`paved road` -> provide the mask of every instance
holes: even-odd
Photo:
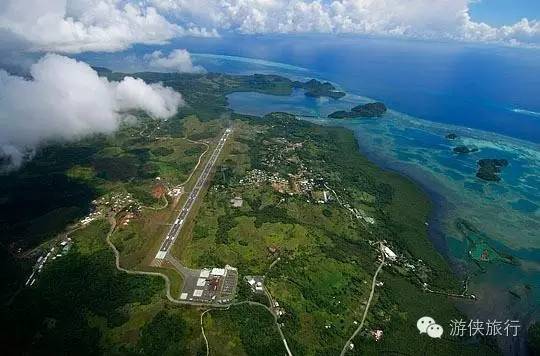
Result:
[[[379,246],[382,258],[381,262],[376,271],[373,277],[372,281],[371,290],[362,318],[361,323],[352,335],[347,341],[344,346],[339,356],[344,356],[350,349],[350,345],[355,337],[360,332],[363,327],[367,315],[369,310],[376,286],[377,278],[383,267],[385,262],[385,254],[383,244],[379,241]]]
[[[179,300],[173,297],[171,291],[171,284],[170,280],[168,276],[162,273],[158,272],[141,271],[135,270],[131,270],[121,267],[120,262],[120,254],[118,250],[112,242],[110,238],[115,229],[116,225],[115,219],[111,216],[109,220],[111,227],[106,237],[106,241],[112,250],[114,254],[115,258],[115,266],[117,270],[133,275],[138,275],[153,276],[162,278],[165,282],[165,290],[167,299],[171,302],[176,304],[187,305],[202,307],[208,307],[208,303],[204,303],[192,301]],[[228,308],[232,303],[218,304],[212,305],[212,308]]]
[[[232,128],[227,128],[224,133],[205,166],[194,187],[190,193],[187,199],[168,233],[166,235],[157,254],[156,254],[155,259],[162,260],[166,257],[174,243],[190,212],[200,192],[203,188],[228,138],[232,131]]]

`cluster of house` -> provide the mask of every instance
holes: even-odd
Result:
[[[249,285],[253,293],[265,294],[264,280],[264,276],[245,276],[244,278]],[[270,297],[269,293],[270,302],[270,306],[274,313],[279,317],[285,314],[285,309],[280,306],[279,302]]]
[[[420,259],[417,260],[409,258],[405,255],[396,253],[388,246],[388,242],[385,240],[383,240],[383,251],[385,258],[386,263],[389,265],[395,264],[411,272],[419,272],[428,270],[424,262]],[[369,242],[374,246],[378,242],[372,241]],[[382,261],[382,256],[379,256],[379,261]]]
[[[254,169],[246,173],[245,177],[244,177],[238,182],[242,185],[258,185],[263,184],[271,180],[272,179],[277,179],[279,176],[278,172],[273,174],[275,175],[271,175],[267,172],[262,170],[256,169]]]
[[[80,224],[83,225],[87,225],[93,221],[101,217],[102,215],[102,211],[100,210],[94,210],[94,211],[88,214],[87,216],[80,220]]]
[[[281,163],[286,160],[297,163],[297,159],[294,155],[294,151],[299,148],[304,147],[302,142],[295,143],[289,142],[286,138],[276,138],[272,140],[263,142],[266,148],[267,154],[262,160],[262,164],[272,167]]]
[[[245,276],[245,279],[250,286],[253,293],[264,293],[264,284],[263,286],[264,281],[264,277],[262,276]]]
[[[126,215],[124,215],[121,221],[122,226],[127,226],[135,216],[134,213],[130,212],[127,212]]]
[[[263,184],[270,184],[275,191],[282,194],[295,195],[303,195],[309,198],[307,202],[312,201],[323,204],[328,202],[333,199],[332,193],[325,188],[325,184],[323,180],[319,178],[313,178],[308,176],[305,171],[297,174],[288,174],[287,178],[277,172],[271,173],[258,169],[254,169],[246,173],[246,176],[238,182],[243,185],[255,185],[259,186]],[[237,208],[241,200],[240,196],[230,200],[231,204]]]
[[[117,193],[108,194],[97,199],[92,202],[96,207],[96,210],[104,209],[108,209],[114,212],[118,212],[126,208],[134,212],[141,211],[141,207],[139,203],[134,199],[130,193],[126,192],[115,192]]]
[[[130,193],[124,192],[126,193],[115,193],[110,195],[106,195],[92,201],[95,209],[82,219],[79,221],[80,225],[85,226],[102,217],[109,211],[116,213],[126,208],[127,206],[129,212],[127,218],[123,221],[123,225],[127,225],[130,219],[134,217],[134,213],[139,213],[142,209],[139,203],[135,201]]]

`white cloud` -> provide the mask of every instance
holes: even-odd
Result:
[[[141,80],[127,77],[120,82],[110,82],[105,78],[101,78],[88,64],[63,56],[50,54],[43,57],[31,67],[31,80],[11,75],[4,71],[0,71],[0,149],[1,155],[10,157],[14,166],[20,164],[26,151],[35,149],[38,145],[49,140],[72,140],[91,133],[109,133],[116,130],[124,112],[130,110],[142,110],[157,118],[165,118],[175,114],[178,106],[184,103],[180,94],[159,84],[148,85]]]
[[[261,33],[304,33],[308,32],[331,33],[348,33],[370,35],[429,39],[447,39],[463,41],[494,42],[507,44],[540,45],[540,21],[523,19],[515,24],[506,26],[496,27],[474,21],[469,14],[469,5],[472,0],[335,0],[327,1],[311,0],[149,0],[162,13],[174,18],[180,23],[196,23],[200,26],[217,29],[221,31],[231,31],[250,34]]]
[[[182,26],[170,22],[153,7],[142,2],[115,0],[4,0],[0,2],[0,30],[8,31],[15,37],[22,38],[30,44],[32,50],[38,50],[75,53],[86,51],[115,51],[125,49],[135,43],[156,44],[161,44],[172,38],[188,35],[201,36],[216,36],[215,32],[193,25]]]
[[[514,24],[498,27],[475,21],[470,15],[469,6],[473,0],[196,0],[1,0],[0,5],[0,31],[9,32],[14,37],[23,41],[33,49],[76,53],[84,51],[115,51],[125,49],[135,43],[160,44],[170,39],[188,35],[199,36],[217,36],[219,32],[234,32],[251,34],[278,33],[347,33],[382,36],[502,43],[506,44],[540,46],[540,22],[536,19],[523,19]]]
[[[173,72],[192,73],[198,73],[205,72],[203,67],[193,64],[190,53],[184,49],[177,49],[170,52],[168,56],[164,56],[161,51],[156,51],[143,57],[147,61],[149,69],[154,70]]]
[[[515,45],[523,45],[540,46],[540,22],[536,20],[530,21],[528,19],[524,18],[512,25],[497,27],[493,27],[483,23],[478,23],[471,20],[467,12],[463,17],[463,25],[461,28],[461,39],[470,41],[489,42],[500,42]]]
[[[110,84],[114,93],[114,99],[116,103],[116,110],[120,112],[135,109],[143,110],[151,116],[158,118],[167,118],[173,116],[177,111],[178,106],[183,103],[181,95],[169,87],[165,87],[160,84],[154,84],[148,85],[143,80],[130,77],[125,77],[120,83],[112,82]]]

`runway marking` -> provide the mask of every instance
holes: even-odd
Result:
[[[199,194],[207,180],[209,175],[213,168],[232,130],[231,128],[227,128],[221,138],[219,142],[205,166],[195,185],[179,213],[175,221],[172,225],[169,231],[165,236],[160,248],[155,257],[156,260],[163,260],[169,252],[179,234],[180,231],[184,223],[185,219],[191,210]]]

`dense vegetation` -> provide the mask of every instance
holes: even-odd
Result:
[[[459,154],[466,154],[475,152],[479,151],[477,147],[471,146],[472,147],[461,145],[463,146],[458,146],[453,148],[453,152]]]
[[[331,113],[328,117],[337,119],[354,118],[360,117],[367,118],[381,117],[387,110],[385,104],[380,102],[375,102],[356,106],[351,109],[351,111],[344,111],[342,110]]]
[[[220,130],[214,125],[202,130],[196,126],[198,121],[194,117],[187,118],[186,128],[177,127],[181,119],[177,118],[161,123],[146,117],[140,117],[137,124],[123,125],[119,131],[109,136],[92,136],[73,143],[58,143],[47,146],[38,151],[35,158],[26,164],[19,170],[0,177],[0,241],[11,250],[30,248],[57,235],[69,224],[88,213],[91,208],[91,201],[103,194],[115,190],[126,190],[146,206],[160,204],[151,193],[157,177],[172,185],[183,182],[188,176],[204,149],[203,145],[187,141],[184,136],[194,139],[200,139],[203,134],[212,137]],[[165,140],[156,138],[165,136]]]
[[[19,354],[68,354],[73,352],[83,355],[93,355],[106,351],[100,341],[105,330],[122,325],[129,319],[129,304],[149,304],[156,293],[164,288],[160,279],[137,276],[129,276],[116,270],[114,266],[112,254],[104,240],[110,226],[104,221],[99,221],[73,235],[78,242],[70,253],[51,264],[41,275],[36,288],[25,288],[7,308],[2,309],[2,325],[9,325],[2,334],[3,349]]]
[[[162,310],[148,323],[141,329],[141,337],[139,342],[139,346],[142,354],[151,356],[174,355],[182,355],[188,353],[188,325],[179,313],[168,313]]]
[[[337,90],[331,83],[327,82],[321,82],[312,78],[310,81],[304,82],[295,81],[293,84],[295,88],[301,88],[305,90],[305,95],[311,97],[329,97],[335,99],[341,98],[346,95],[345,93]]]
[[[504,168],[508,165],[508,161],[505,159],[482,159],[477,162],[478,164],[478,170],[476,174],[477,177],[483,180],[490,181],[501,181],[500,174]]]
[[[275,326],[273,316],[263,307],[244,304],[237,306],[225,311],[216,310],[205,315],[204,325],[209,340],[210,354],[231,355],[246,354],[252,356],[269,356],[285,354],[285,349]]]
[[[58,144],[49,146],[41,150],[32,161],[28,163],[20,170],[7,175],[0,175],[0,240],[3,244],[8,245],[14,243],[23,248],[34,245],[53,236],[64,229],[67,224],[77,217],[86,214],[90,208],[90,202],[98,195],[95,187],[73,179],[66,175],[66,171],[76,165],[90,164],[92,158],[104,144],[102,138],[90,138],[83,142],[67,145]]]
[[[5,350],[28,354],[206,354],[199,323],[200,310],[171,305],[163,299],[163,284],[160,279],[129,275],[115,270],[113,255],[104,241],[110,227],[103,218],[72,234],[74,246],[68,254],[47,265],[34,287],[19,289],[37,254],[24,251],[62,232],[66,226],[87,214],[93,199],[114,191],[129,192],[139,202],[149,207],[111,236],[120,251],[122,266],[152,269],[149,264],[175,210],[171,200],[165,208],[152,193],[158,178],[172,186],[185,181],[205,147],[187,140],[214,140],[226,125],[235,125],[235,134],[227,148],[190,235],[181,237],[173,252],[187,263],[198,267],[231,264],[242,274],[267,274],[267,287],[286,312],[279,320],[294,354],[337,354],[361,317],[378,253],[372,242],[384,238],[392,248],[410,261],[424,261],[417,274],[394,266],[384,269],[380,279],[385,285],[377,290],[364,330],[385,329],[383,342],[375,342],[366,331],[355,339],[356,350],[363,355],[406,350],[412,354],[435,351],[439,354],[469,353],[477,349],[486,354],[491,351],[474,340],[466,347],[451,337],[436,345],[420,338],[414,325],[419,315],[430,314],[443,324],[460,315],[447,298],[423,292],[418,286],[424,281],[441,290],[453,290],[458,286],[441,256],[436,253],[427,238],[425,225],[430,203],[414,184],[396,175],[383,172],[358,154],[354,136],[345,129],[321,127],[297,120],[285,113],[259,118],[236,115],[227,110],[225,94],[237,91],[256,91],[287,96],[298,84],[279,76],[251,75],[138,73],[139,77],[150,82],[160,81],[182,92],[188,104],[177,116],[163,123],[140,116],[136,124],[126,124],[114,135],[88,137],[74,143],[49,145],[38,152],[34,160],[15,173],[0,177],[1,236],[7,257],[2,265],[11,275],[4,278],[2,297],[10,302],[1,309],[2,324],[10,327],[2,336]],[[224,311],[213,311],[204,316],[211,349],[226,355],[283,354],[283,346],[270,313],[260,306],[243,305]],[[268,184],[244,185],[239,182],[251,169],[270,169],[263,162],[280,149],[285,153],[271,169],[282,175],[295,174],[303,165],[334,189],[343,200],[376,220],[372,227],[352,217],[349,210],[334,199],[326,204],[315,204],[310,196],[280,194]],[[264,295],[253,295],[241,285],[239,297],[266,303]],[[231,208],[230,199],[239,194],[245,202],[242,208]],[[286,150],[282,140],[299,145],[297,150]],[[101,70],[101,74],[118,79],[125,75]],[[311,83],[322,90],[335,91],[324,83]],[[268,267],[278,256],[282,259],[269,271]],[[314,95],[324,95],[314,87]]]
[[[244,122],[236,124],[235,140],[230,159],[223,162],[221,170],[228,173],[215,180],[199,213],[193,232],[193,240],[189,249],[182,249],[182,257],[193,265],[232,264],[245,274],[267,275],[267,285],[270,292],[287,313],[280,319],[290,346],[295,354],[337,354],[361,316],[362,306],[369,292],[368,282],[375,269],[377,251],[369,243],[377,239],[387,239],[394,249],[412,261],[423,260],[428,266],[422,278],[431,285],[444,290],[456,290],[458,286],[441,256],[435,253],[427,238],[424,223],[429,210],[428,200],[414,185],[398,176],[382,172],[357,153],[353,135],[344,129],[321,127],[297,120],[288,114],[276,113],[261,119],[242,116],[232,116]],[[491,352],[483,345],[465,346],[454,340],[433,346],[428,338],[420,338],[414,324],[422,314],[432,314],[445,323],[460,315],[446,298],[422,292],[417,276],[397,267],[388,267],[381,276],[384,286],[378,292],[364,331],[355,342],[357,351],[363,354],[408,350],[414,355],[432,347],[439,354],[465,353],[473,354],[478,346],[485,353]],[[251,169],[255,168],[272,172],[294,173],[299,166],[298,160],[334,188],[343,200],[375,216],[378,223],[370,229],[351,218],[351,214],[336,201],[322,205],[307,202],[305,196],[279,194],[268,184],[240,184]],[[382,342],[374,342],[368,331],[376,328],[384,328],[386,336]],[[232,196],[241,196],[245,204],[240,208],[232,208],[229,201]],[[276,249],[281,260],[268,272],[269,266],[277,257],[269,252],[270,247]],[[302,143],[302,147],[292,151],[286,148],[295,143]],[[281,157],[268,166],[269,157]]]

